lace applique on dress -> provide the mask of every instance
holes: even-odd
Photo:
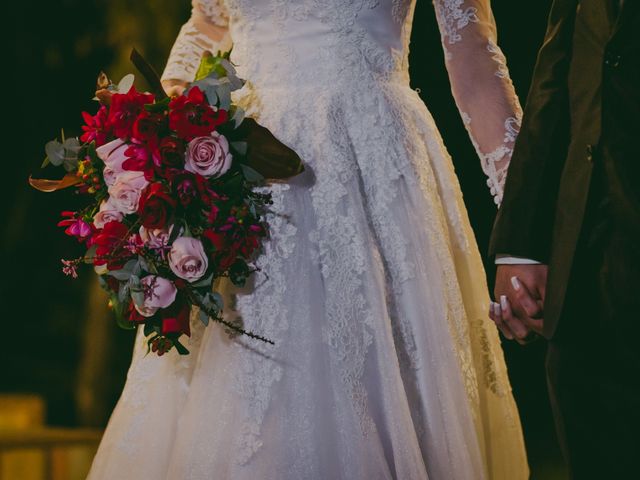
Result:
[[[478,11],[477,8],[470,6],[465,6],[465,0],[434,0],[441,26],[441,33],[446,42],[450,44],[458,43],[462,40],[462,36],[459,32],[471,23],[477,23],[479,20],[477,16]]]

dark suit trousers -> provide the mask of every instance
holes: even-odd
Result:
[[[617,214],[604,166],[601,160],[596,166],[586,219],[578,249],[563,311],[556,336],[549,344],[547,367],[550,395],[559,436],[574,479],[616,479],[639,478],[640,460],[640,235],[627,229],[629,220]]]

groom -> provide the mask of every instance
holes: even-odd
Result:
[[[545,40],[538,59],[520,134],[515,147],[503,201],[493,233],[491,249],[498,265],[495,293],[503,308],[492,307],[492,316],[505,335],[525,343],[538,333],[549,339],[547,366],[550,394],[559,436],[574,478],[624,479],[637,477],[640,460],[640,0],[554,0]]]

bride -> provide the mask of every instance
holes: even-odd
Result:
[[[415,0],[193,0],[193,16],[181,30],[164,73],[165,86],[176,93],[191,81],[203,52],[233,47],[232,59],[242,77],[250,80],[235,99],[254,117],[299,154],[307,166],[304,173],[290,181],[269,185],[274,195],[271,236],[252,284],[241,290],[226,288],[226,315],[275,341],[275,347],[229,336],[217,325],[205,329],[194,322],[188,355],[147,356],[145,339],[140,331],[127,381],[93,464],[90,479],[278,479],[524,480],[528,471],[517,409],[514,404],[496,329],[487,317],[489,298],[483,268],[451,161],[431,116],[409,83],[407,57]],[[488,176],[490,187],[498,203],[521,113],[497,39],[489,0],[434,0],[455,97]]]

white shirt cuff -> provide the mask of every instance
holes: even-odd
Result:
[[[495,260],[495,265],[528,265],[541,264],[537,261],[523,257],[511,256],[507,254],[497,254]]]

